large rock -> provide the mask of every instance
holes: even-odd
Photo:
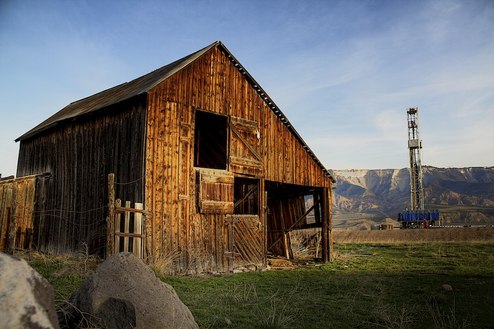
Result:
[[[23,260],[6,254],[0,253],[0,328],[34,328],[38,329],[47,328],[59,328],[54,303],[54,295],[52,286],[37,272],[33,269]]]
[[[63,317],[68,320],[61,319],[61,326],[73,327],[81,325],[94,327],[113,328],[199,328],[188,308],[181,301],[172,287],[160,281],[149,267],[144,264],[140,259],[130,253],[121,253],[110,257],[96,269],[95,273],[85,281],[79,290],[64,308],[66,312]]]

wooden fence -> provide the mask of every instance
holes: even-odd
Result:
[[[11,253],[16,249],[31,249],[33,241],[33,224],[35,208],[35,204],[36,176],[28,176],[20,178],[4,180],[0,181],[0,250]]]
[[[125,201],[125,207],[121,207],[121,200],[117,199],[115,202],[115,222],[114,226],[115,230],[114,253],[125,252],[131,252],[143,259],[143,241],[145,236],[143,229],[145,227],[143,214],[144,212],[142,203],[135,203],[134,208],[131,208],[131,201]]]

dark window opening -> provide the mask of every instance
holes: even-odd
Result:
[[[197,111],[195,121],[195,141],[194,164],[195,167],[218,169],[227,169],[227,139],[228,135],[227,124],[227,117],[206,112]]]
[[[245,178],[235,177],[234,184],[234,214],[242,214],[259,215],[259,181],[257,180]]]

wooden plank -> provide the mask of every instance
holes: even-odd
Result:
[[[7,217],[9,220],[10,224],[8,228],[8,240],[7,253],[12,254],[14,253],[16,244],[17,230],[17,219],[14,213],[15,213],[15,208],[14,210],[8,209],[7,213]]]
[[[0,221],[1,219],[0,234],[0,251],[8,249],[8,243],[7,245],[9,235],[9,231],[11,223],[12,209],[12,196],[13,194],[11,184],[1,184],[2,190],[0,190],[3,193],[0,195],[1,201],[0,206],[1,216]]]
[[[124,232],[125,234],[130,233],[130,211],[126,211],[124,214]],[[129,252],[129,238],[125,236],[124,239],[124,244],[123,251],[125,252]],[[131,204],[130,200],[125,202],[125,207],[128,208],[130,208]]]
[[[174,102],[169,105],[171,113],[170,114],[170,148],[171,166],[170,164],[171,188],[169,197],[170,199],[170,205],[171,209],[170,214],[171,231],[172,235],[171,242],[171,247],[173,251],[181,251],[183,246],[182,245],[180,230],[181,232],[181,224],[179,216],[179,185],[180,159],[179,155],[180,141],[180,113],[176,103]],[[182,268],[184,263],[181,252],[181,256],[178,261],[181,268]]]
[[[107,236],[106,255],[107,257],[113,254],[114,248],[115,250],[114,244],[115,240],[114,236],[115,228],[115,211],[114,213],[115,207],[115,174],[111,172],[108,176],[108,206],[107,229]]]
[[[155,123],[156,117],[154,105],[152,98],[153,93],[148,94],[147,118],[145,162],[145,209],[153,208],[153,215],[147,218],[145,225],[146,225],[145,230],[147,235],[146,242],[144,249],[145,258],[152,259],[154,258],[154,224],[156,220],[155,205],[155,200],[156,196],[155,191],[155,172],[156,160],[155,156],[156,148],[156,141],[155,130],[157,125]]]
[[[115,254],[120,252],[120,236],[117,234],[121,233],[121,213],[116,213],[114,217],[115,218],[114,227],[115,231],[114,236],[114,252]],[[121,205],[121,201],[122,200],[118,199],[114,202],[116,207],[120,207]]]
[[[162,162],[163,176],[162,198],[163,204],[162,229],[160,233],[162,237],[162,248],[160,251],[162,255],[173,255],[174,252],[173,247],[173,226],[174,218],[172,218],[173,184],[174,177],[172,172],[173,152],[172,146],[173,134],[172,129],[177,127],[173,127],[173,116],[172,103],[167,102],[163,104],[164,125],[162,128],[164,131]]]
[[[140,212],[135,211],[134,214],[134,233],[137,234],[141,234],[142,236],[143,230],[142,231],[143,224],[142,226],[143,218],[142,213]],[[143,239],[142,238],[134,237],[133,240],[133,253],[140,258],[143,258],[142,247],[143,243]],[[141,203],[135,203],[135,210],[142,210],[143,208],[143,204]]]
[[[130,212],[142,214],[146,216],[149,216],[153,214],[149,211],[143,209],[139,209],[128,207],[114,207],[114,212],[117,213],[123,213]]]
[[[206,214],[232,214],[234,209],[233,204],[233,202],[218,201],[210,200],[201,200],[200,203],[201,213]]]
[[[284,215],[284,210],[280,201],[279,203],[280,221],[281,225],[283,242],[283,247],[286,259],[290,259],[290,250],[289,252],[290,247],[288,241],[288,233],[286,230],[286,225]]]
[[[165,187],[165,157],[164,153],[165,151],[166,109],[159,104],[156,108],[156,123],[155,121],[156,129],[155,133],[156,135],[156,147],[154,172],[155,176],[152,189],[156,196],[154,205],[156,216],[154,220],[153,234],[154,246],[153,254],[155,258],[162,256],[165,250],[165,237],[164,233],[165,225],[165,210],[166,206]]]

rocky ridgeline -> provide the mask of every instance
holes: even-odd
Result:
[[[442,168],[423,166],[423,180],[426,208],[443,210],[445,219],[450,222],[478,224],[494,222],[494,167]],[[410,186],[409,169],[345,170],[334,170],[337,181],[335,193],[335,217],[340,218],[351,217],[357,214],[365,214],[369,216],[382,219],[386,217],[395,218],[397,213],[410,206]]]
[[[180,300],[172,287],[160,281],[148,266],[131,253],[121,253],[110,257],[84,282],[79,290],[59,310],[57,319],[53,297],[53,287],[23,260],[15,257],[0,253],[0,328],[109,328],[199,328],[190,311]]]

